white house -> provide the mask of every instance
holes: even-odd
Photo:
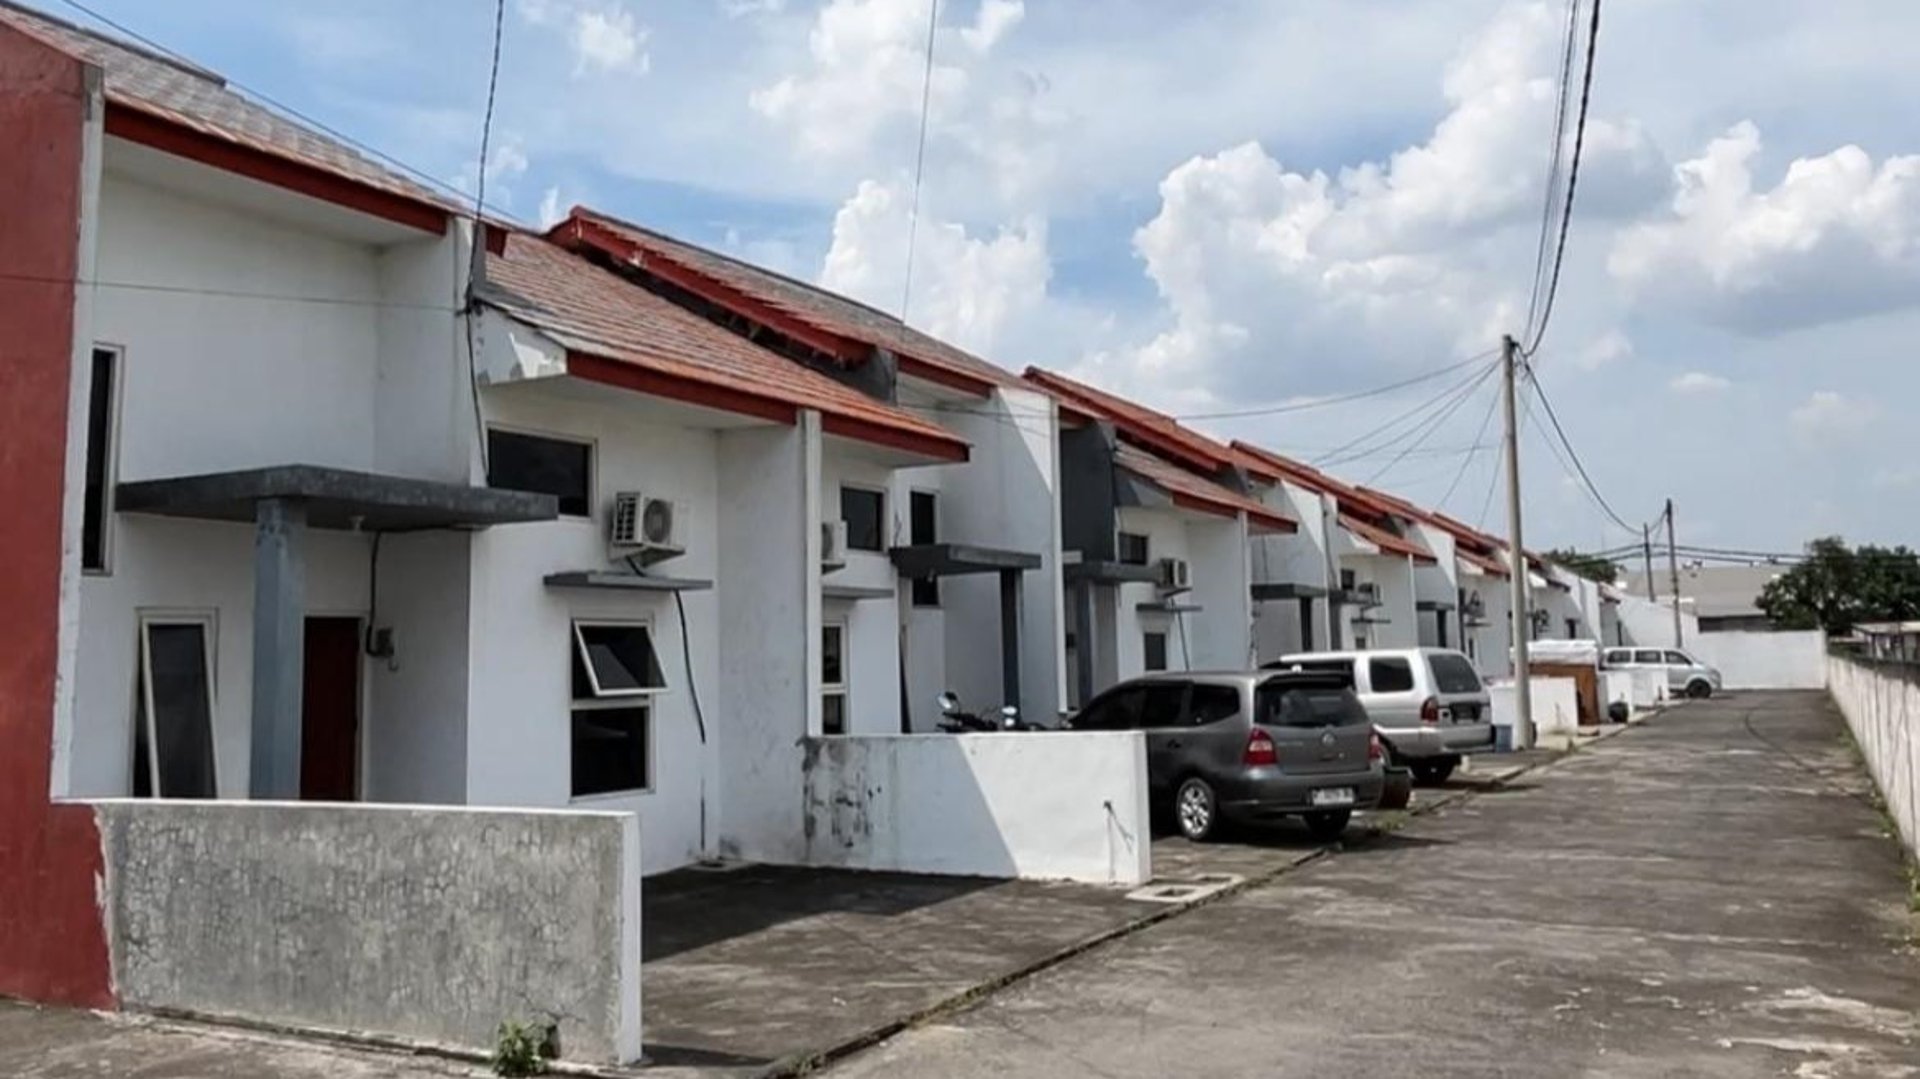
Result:
[[[844,700],[829,703],[845,719],[828,727],[856,734],[931,730],[939,717],[934,697],[950,688],[976,708],[1011,702],[1028,715],[1049,719],[1065,705],[1058,460],[1059,421],[1053,398],[1009,372],[855,301],[744,262],[590,210],[578,208],[550,233],[555,241],[619,269],[629,280],[787,359],[794,369],[820,373],[965,439],[973,449],[966,463],[907,468],[830,444],[823,459],[820,498],[834,537],[844,532],[847,551],[831,560],[824,581],[823,627],[829,644],[844,655]]]

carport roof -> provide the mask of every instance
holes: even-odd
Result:
[[[1296,532],[1298,527],[1295,521],[1280,511],[1129,445],[1121,444],[1115,449],[1115,466],[1164,491],[1175,505],[1200,512],[1230,517],[1245,513],[1253,530],[1261,532]]]
[[[311,527],[343,530],[396,531],[489,525],[550,520],[558,516],[556,498],[547,495],[300,464],[292,464],[248,470],[126,482],[115,487],[116,510],[195,519],[253,522],[258,502],[274,498],[305,503]]]

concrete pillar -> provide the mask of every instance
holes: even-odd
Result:
[[[252,711],[249,794],[254,799],[295,799],[299,798],[305,603],[304,543],[307,517],[306,504],[297,500],[263,499],[256,504],[254,578]]]
[[[1021,703],[1021,651],[1020,640],[1022,573],[1016,570],[1002,570],[999,575],[1001,631],[1003,703],[1018,708]]]
[[[1094,585],[1085,579],[1073,583],[1073,617],[1076,637],[1075,660],[1075,676],[1079,707],[1084,707],[1091,701],[1094,689],[1095,639],[1096,632],[1093,605]]]

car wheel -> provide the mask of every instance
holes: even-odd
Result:
[[[1421,785],[1436,786],[1444,783],[1455,770],[1457,762],[1451,760],[1414,762],[1412,769],[1415,778]]]
[[[1687,697],[1691,699],[1705,699],[1711,697],[1712,689],[1710,684],[1703,680],[1697,680],[1688,684],[1685,692]]]
[[[1208,783],[1196,777],[1185,780],[1177,790],[1174,800],[1174,820],[1181,834],[1190,841],[1200,842],[1211,838],[1218,830],[1218,807],[1215,793]]]
[[[1305,814],[1305,822],[1310,833],[1314,839],[1325,842],[1339,838],[1348,826],[1351,816],[1351,810],[1334,810],[1313,812]]]

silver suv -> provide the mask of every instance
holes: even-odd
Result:
[[[1491,752],[1496,748],[1490,696],[1472,662],[1460,652],[1437,648],[1405,648],[1294,654],[1264,665],[1268,669],[1330,670],[1348,673],[1359,697],[1381,735],[1394,763],[1409,768],[1417,782],[1430,785],[1445,782],[1466,755]]]
[[[1701,662],[1685,651],[1668,648],[1630,648],[1617,647],[1605,649],[1602,665],[1609,669],[1665,671],[1669,693],[1702,700],[1723,689],[1721,673],[1715,668]]]
[[[1067,721],[1071,730],[1144,731],[1150,792],[1157,814],[1170,815],[1183,835],[1198,842],[1215,836],[1223,823],[1300,815],[1316,839],[1334,839],[1345,829],[1354,810],[1378,806],[1385,782],[1383,750],[1346,677],[1325,673],[1250,672],[1158,674],[1123,682],[1105,691]]]

